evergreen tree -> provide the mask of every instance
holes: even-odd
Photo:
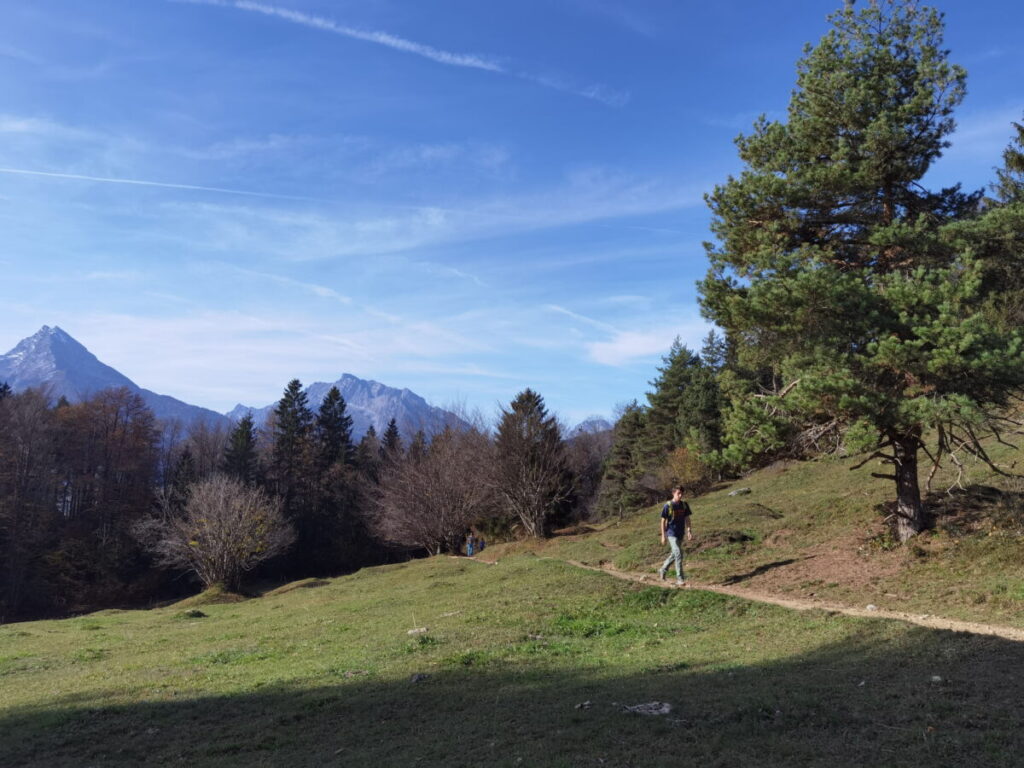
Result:
[[[497,495],[503,499],[509,511],[516,515],[528,535],[538,537],[547,536],[552,523],[565,516],[571,507],[573,482],[566,460],[564,443],[556,419],[548,415],[542,396],[527,388],[515,397],[507,410],[503,409],[495,441],[495,478]]]
[[[729,350],[727,340],[720,334],[716,330],[712,329],[705,338],[702,345],[700,356],[702,363],[713,371],[717,372],[726,366],[729,356]]]
[[[931,192],[919,183],[955,128],[951,114],[964,95],[965,72],[946,59],[940,13],[909,0],[880,0],[856,11],[851,3],[830,17],[835,27],[801,59],[786,123],[759,118],[752,133],[736,140],[745,169],[708,195],[717,243],[707,246],[711,268],[700,289],[705,315],[726,331],[744,365],[771,367],[774,386],[733,401],[729,414],[727,458],[740,465],[754,454],[777,448],[788,426],[798,423],[811,437],[842,429],[849,449],[871,449],[895,468],[897,534],[903,541],[925,525],[918,479],[918,457],[929,429],[955,435],[976,450],[981,447],[971,438],[988,423],[989,407],[1001,404],[1024,371],[1019,338],[992,328],[980,312],[983,295],[980,266],[951,229],[951,223],[975,213],[980,194],[963,195],[957,187]]]
[[[308,399],[299,380],[294,378],[287,386],[280,401],[273,411],[273,419],[271,465],[271,479],[273,488],[283,501],[285,516],[292,517],[305,501],[304,495],[309,479],[310,442],[314,417],[308,406]],[[301,551],[303,535],[301,526],[297,526],[300,540],[298,550]]]
[[[647,395],[650,406],[646,415],[646,431],[641,446],[643,461],[649,470],[656,468],[664,459],[666,454],[676,448],[686,446],[697,452],[711,452],[719,447],[720,394],[714,371],[705,365],[700,357],[687,348],[677,337],[659,369],[660,376],[650,383],[655,389]]]
[[[169,500],[171,509],[177,513],[181,512],[187,503],[191,486],[200,478],[190,446],[185,445],[173,467],[169,492]]]
[[[356,455],[356,466],[362,474],[371,484],[375,484],[379,481],[381,461],[380,457],[381,445],[374,428],[371,424],[357,446]]]
[[[257,481],[258,469],[257,438],[252,412],[248,412],[239,421],[229,435],[227,444],[225,448],[221,466],[222,471],[229,476],[246,484],[253,484]]]
[[[7,381],[0,383],[0,401],[1,401],[12,394],[12,390]]]
[[[685,346],[677,336],[669,352],[663,359],[663,365],[658,368],[660,376],[649,383],[654,389],[647,396],[650,405],[647,415],[647,432],[645,440],[652,455],[659,458],[682,441],[682,436],[677,429],[683,398],[693,379],[694,371],[700,366],[700,358]]]
[[[614,515],[621,516],[625,511],[635,509],[646,503],[647,497],[640,482],[643,471],[640,459],[640,445],[645,433],[645,412],[634,399],[625,409],[614,427],[612,447],[606,460],[598,497],[598,512],[603,517]]]
[[[997,169],[997,181],[994,187],[998,202],[1006,204],[1024,201],[1024,126],[1020,123],[1012,123],[1017,133],[1004,151],[1003,156],[1004,163],[1002,168]]]
[[[393,462],[399,460],[403,456],[404,448],[398,427],[395,418],[391,418],[387,426],[381,442],[381,456],[383,460]]]
[[[332,387],[323,400],[316,421],[316,435],[318,459],[321,467],[326,468],[338,462],[350,465],[355,461],[355,452],[351,433],[353,421],[346,411],[346,403],[337,387]]]

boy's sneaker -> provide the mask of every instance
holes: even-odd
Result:
[[[679,586],[685,586],[687,583],[685,578],[677,578],[676,581],[676,585]]]

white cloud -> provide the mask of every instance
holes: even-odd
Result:
[[[702,321],[693,320],[682,324],[643,330],[630,330],[618,331],[608,340],[587,343],[585,346],[590,359],[600,364],[617,367],[653,359],[667,354],[675,338],[680,337],[684,343],[692,349],[699,348],[701,339],[712,326]]]

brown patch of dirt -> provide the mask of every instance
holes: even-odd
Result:
[[[904,567],[905,555],[900,551],[869,553],[862,550],[864,539],[863,533],[851,535],[802,550],[801,555],[786,564],[756,572],[742,582],[745,586],[775,592],[783,591],[811,583],[837,583],[850,586],[854,589],[868,587],[880,581],[896,575]]]
[[[692,545],[687,546],[687,551],[692,554],[705,551],[729,544],[744,544],[753,540],[753,537],[739,530],[715,530],[694,537]]]
[[[794,532],[793,529],[781,528],[766,536],[764,540],[764,545],[768,547],[776,547],[785,542]]]
[[[553,531],[552,534],[555,537],[571,536],[585,534],[594,532],[596,529],[586,525],[576,525]]]

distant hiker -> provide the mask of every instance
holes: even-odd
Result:
[[[478,547],[477,545],[478,552],[483,552],[486,545],[484,537],[480,537],[478,541]]]
[[[472,557],[474,554],[474,549],[475,541],[474,536],[472,532],[470,532],[467,537],[466,542],[466,552],[468,557]]]
[[[674,559],[677,585],[682,585],[686,582],[683,568],[683,556],[680,546],[680,541],[684,536],[687,541],[692,540],[692,534],[690,522],[691,510],[687,502],[683,500],[683,487],[675,487],[673,491],[671,500],[664,505],[661,513],[660,526],[661,542],[664,546],[666,539],[670,547],[670,553],[659,570],[659,577],[664,581],[669,566]]]

